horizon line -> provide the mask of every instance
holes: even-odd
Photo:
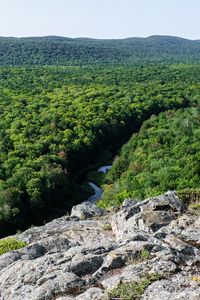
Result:
[[[146,39],[154,37],[164,37],[179,38],[184,40],[195,41],[199,41],[200,39],[197,38],[197,39],[188,38],[176,35],[169,35],[155,34],[147,36],[130,36],[119,38],[97,38],[93,37],[81,36],[74,37],[50,34],[51,35],[41,35],[23,36],[0,36],[0,38],[16,39],[20,39],[37,38],[41,38],[54,37],[66,39],[82,39],[101,40],[117,40],[136,39]]]

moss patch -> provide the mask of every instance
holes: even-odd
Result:
[[[1,255],[8,252],[22,248],[28,245],[26,244],[28,243],[21,241],[20,241],[14,238],[8,238],[0,240],[0,255]]]
[[[102,229],[108,231],[112,231],[112,226],[110,225],[112,224],[106,223],[102,225]]]

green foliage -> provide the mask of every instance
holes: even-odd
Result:
[[[0,203],[0,236],[22,230],[32,224],[38,225],[70,210],[73,205],[87,199],[89,188],[85,189],[76,183],[77,174],[94,164],[102,154],[113,152],[129,138],[133,131],[136,131],[149,116],[165,110],[196,105],[200,94],[200,64],[188,64],[166,65],[156,64],[126,67],[122,66],[60,67],[51,66],[37,67],[0,67]],[[127,167],[129,158],[123,158],[118,166],[113,168],[121,175],[121,168]],[[122,188],[118,193],[121,199],[129,195],[129,189]],[[140,171],[141,163],[133,167]],[[185,126],[185,131],[190,131],[189,127]],[[30,43],[35,43],[34,38]],[[22,54],[19,59],[24,59]]]
[[[17,240],[14,238],[8,238],[0,240],[0,255],[1,255],[10,251],[16,250],[24,247],[27,246],[27,243],[22,241]]]
[[[200,52],[200,42],[188,40],[176,37],[162,36],[154,36],[146,38],[131,38],[120,40],[106,40],[86,39],[82,38],[76,39],[52,36],[47,37],[29,38],[23,38],[19,39],[15,38],[0,38],[0,65],[77,65],[100,64],[112,65],[115,64],[140,64],[152,62],[157,62],[161,61],[180,62],[199,60]]]
[[[200,156],[199,158],[200,148],[199,138],[200,134],[200,112],[198,107],[194,107],[187,109],[183,109],[176,111],[169,111],[162,113],[157,117],[153,116],[147,121],[142,126],[139,133],[133,135],[129,142],[123,147],[119,156],[114,163],[112,168],[108,175],[108,179],[113,183],[105,189],[104,197],[100,202],[100,206],[107,206],[119,204],[127,197],[138,198],[142,199],[160,194],[169,190],[182,190],[186,188],[198,189],[200,181]]]
[[[140,281],[139,282],[123,283],[121,284],[116,288],[109,292],[109,298],[110,300],[114,299],[127,300],[140,300],[142,295],[144,294],[146,288],[152,283],[161,279],[160,275],[156,274],[147,274],[146,276],[142,277]]]

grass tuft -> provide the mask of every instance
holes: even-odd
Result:
[[[161,279],[160,275],[156,274],[149,274],[144,277],[138,282],[124,283],[121,284],[116,288],[109,292],[108,299],[111,300],[115,299],[126,300],[137,300],[141,299],[142,294],[143,295],[146,288],[155,281],[159,280]]]

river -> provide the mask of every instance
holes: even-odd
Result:
[[[94,192],[94,194],[90,196],[87,200],[87,201],[95,203],[93,202],[95,202],[101,198],[103,192],[102,188],[98,186],[94,183],[92,182],[88,182],[89,185],[93,188]],[[110,170],[112,166],[110,165],[106,166],[103,166],[99,168],[98,168],[97,172],[101,172],[105,174]]]

